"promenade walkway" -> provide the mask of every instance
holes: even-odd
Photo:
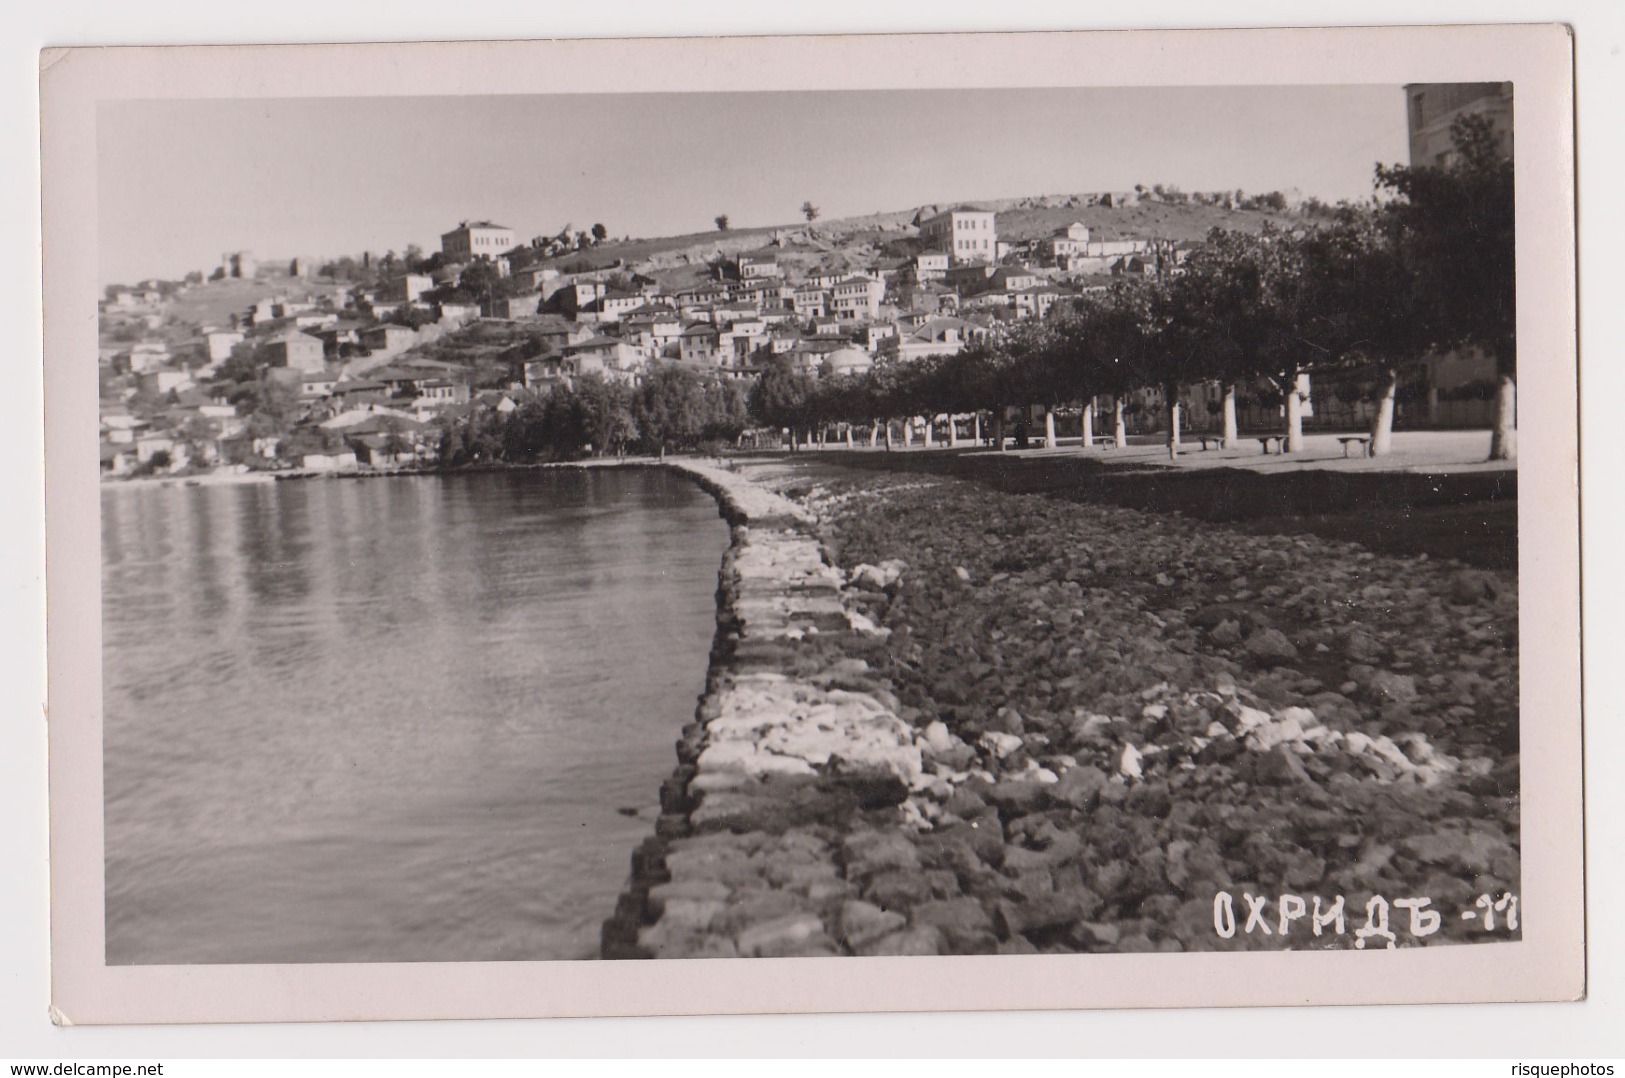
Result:
[[[1078,439],[1059,439],[1055,447],[1007,449],[1005,454],[1028,458],[1084,456],[1109,464],[1186,469],[1232,468],[1270,474],[1316,469],[1344,472],[1399,472],[1434,474],[1507,471],[1516,469],[1516,462],[1487,460],[1490,432],[1476,431],[1411,431],[1394,433],[1392,452],[1380,457],[1366,457],[1354,446],[1346,457],[1338,434],[1305,434],[1303,451],[1291,454],[1263,453],[1256,436],[1244,435],[1236,449],[1203,448],[1199,440],[1185,441],[1177,458],[1170,460],[1164,434],[1131,436],[1129,446],[1119,449],[1100,442],[1088,449],[1081,446]],[[998,451],[982,446],[968,452],[994,454]],[[923,447],[915,446],[908,451],[921,452]]]

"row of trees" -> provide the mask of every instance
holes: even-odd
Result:
[[[1178,452],[1182,387],[1202,382],[1221,386],[1224,441],[1236,444],[1238,396],[1244,392],[1281,400],[1287,449],[1302,449],[1303,376],[1310,371],[1364,374],[1373,386],[1372,453],[1390,451],[1396,392],[1403,373],[1430,351],[1479,348],[1496,362],[1498,385],[1491,459],[1514,458],[1515,360],[1512,165],[1500,155],[1487,122],[1458,120],[1455,163],[1448,167],[1378,167],[1379,201],[1340,208],[1308,227],[1245,233],[1217,230],[1176,269],[1163,259],[1164,271],[1146,281],[1123,281],[1055,310],[1043,321],[1019,324],[956,356],[901,364],[882,360],[868,372],[819,380],[780,364],[767,371],[752,392],[752,412],[761,423],[800,434],[834,423],[874,425],[905,417],[988,412],[1000,445],[1006,408],[1084,402],[1086,439],[1095,398],[1112,397],[1119,439],[1124,396],[1154,390],[1167,410],[1170,452]]]
[[[732,444],[751,423],[743,385],[678,366],[662,364],[651,368],[636,387],[591,373],[541,394],[528,394],[517,408],[505,414],[482,408],[444,426],[439,447],[441,463],[452,466],[494,462],[524,463],[544,459],[569,459],[588,447],[599,456],[637,450],[664,456],[667,451],[696,449],[709,443]]]

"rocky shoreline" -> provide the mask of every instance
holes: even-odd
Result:
[[[1164,515],[988,491],[967,483],[785,464],[731,466],[669,461],[715,495],[734,530],[719,580],[719,619],[705,695],[678,745],[679,767],[663,786],[657,832],[634,853],[631,879],[602,935],[606,958],[1164,951],[1408,945],[1515,939],[1518,825],[1515,575],[1389,556],[1309,536],[1260,537]]]
[[[905,953],[904,917],[853,901],[844,871],[852,850],[897,841],[888,826],[923,766],[912,728],[897,716],[898,701],[861,656],[882,633],[847,601],[842,576],[824,557],[811,512],[725,468],[688,461],[667,462],[716,496],[734,532],[719,578],[719,620],[706,687],[694,721],[681,733],[678,770],[663,784],[657,833],[634,853],[630,883],[602,934],[604,958],[829,955],[851,946],[872,953]]]

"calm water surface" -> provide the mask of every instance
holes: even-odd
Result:
[[[121,487],[103,493],[106,902],[109,964],[505,960],[589,957],[627,873],[631,849],[652,830],[659,784],[674,764],[672,744],[702,688],[714,621],[715,577],[728,534],[712,500],[688,482],[659,470],[553,470],[464,476],[300,482],[217,488]]]

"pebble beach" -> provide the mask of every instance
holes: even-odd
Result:
[[[842,465],[827,456],[676,464],[717,495],[734,533],[719,583],[719,624],[706,692],[682,738],[655,834],[635,854],[630,882],[602,938],[606,958],[1120,952],[1389,947],[1501,941],[1518,938],[1519,817],[1517,573],[1423,553],[1380,552],[1321,533],[1265,532],[1182,515],[1000,490],[962,478]]]

